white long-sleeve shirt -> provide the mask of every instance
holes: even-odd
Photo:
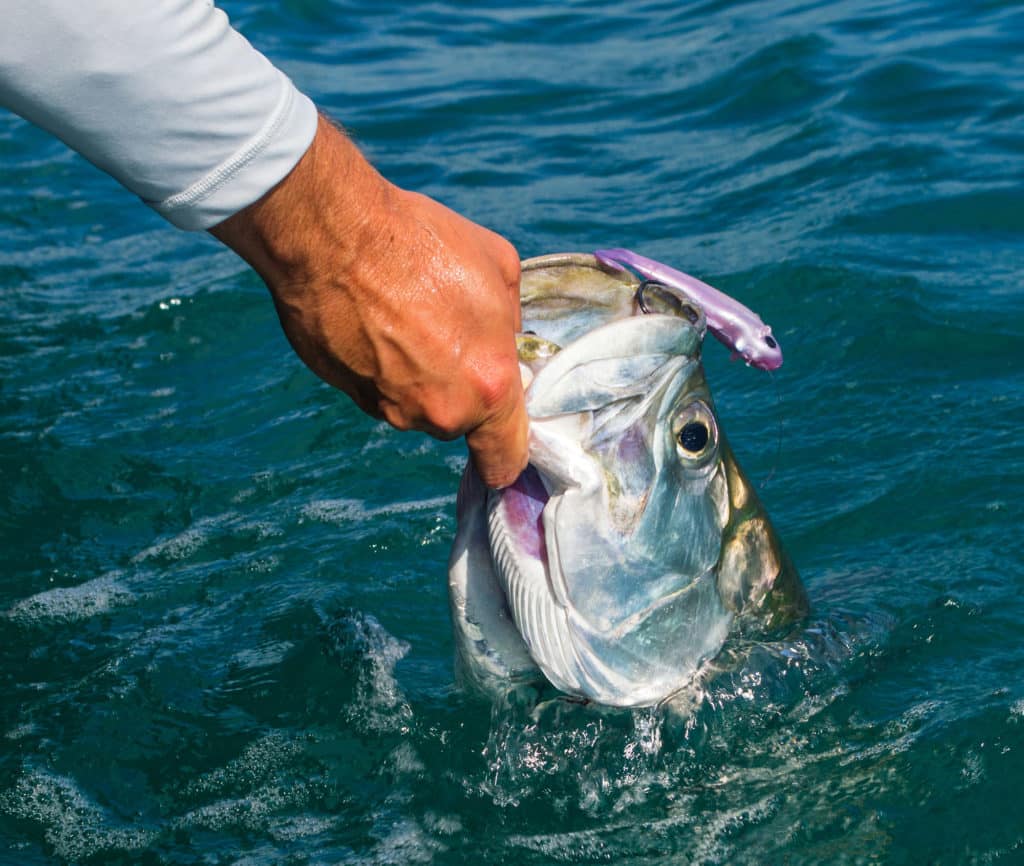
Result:
[[[316,109],[291,81],[230,26],[225,15],[208,0],[5,0],[0,28],[0,104],[54,134],[182,229],[206,229],[259,198],[291,170],[311,144],[316,128]]]

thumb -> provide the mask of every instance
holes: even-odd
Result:
[[[522,387],[517,382],[507,393],[504,404],[476,428],[465,435],[473,462],[480,477],[489,488],[496,489],[511,485],[526,467],[528,460],[527,444],[528,430],[528,419]]]

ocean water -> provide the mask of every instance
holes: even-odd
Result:
[[[1018,2],[919,0],[496,3],[230,0],[231,20],[349,130],[388,178],[431,195],[511,238],[523,256],[622,245],[689,271],[738,296],[774,326],[787,360],[774,377],[746,368],[709,340],[704,357],[722,422],[803,576],[814,610],[790,639],[756,648],[698,695],[687,715],[606,710],[515,694],[494,706],[457,688],[444,581],[463,446],[388,430],[317,380],[290,352],[259,279],[207,236],[176,232],[63,146],[9,114],[0,114],[0,856],[2,864],[1024,863],[1024,542],[1020,524],[1024,489],[1024,6]]]

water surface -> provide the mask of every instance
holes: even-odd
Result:
[[[707,345],[706,363],[723,424],[805,579],[814,613],[790,640],[759,648],[711,684],[688,716],[599,710],[516,694],[494,708],[456,688],[444,581],[463,447],[388,430],[317,380],[291,355],[258,278],[206,236],[176,232],[60,144],[7,113],[0,116],[0,550],[0,861],[19,864],[122,863],[1024,863],[1020,781],[1024,776],[1024,556],[1020,505],[1024,491],[1024,312],[1020,277],[1024,236],[1024,6],[1008,1],[484,4],[234,0],[224,5],[235,23],[340,121],[392,181],[428,193],[511,238],[523,255],[624,245],[687,270],[740,297],[774,327],[787,356],[774,381]]]

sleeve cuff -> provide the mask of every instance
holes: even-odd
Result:
[[[216,225],[261,197],[283,179],[294,167],[309,148],[317,130],[317,111],[311,100],[295,88],[290,80],[278,70],[279,96],[274,110],[262,128],[238,150],[203,177],[184,190],[161,201],[146,201],[149,205],[175,226],[188,230],[204,230]]]

